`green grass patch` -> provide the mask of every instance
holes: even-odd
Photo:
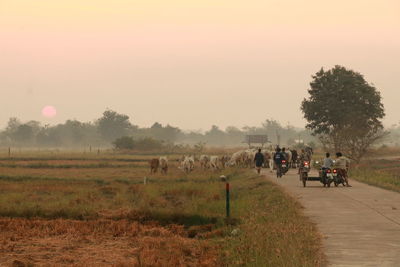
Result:
[[[361,182],[371,185],[398,192],[400,192],[400,176],[391,172],[385,171],[381,168],[377,169],[372,167],[360,167],[358,168],[351,169],[350,174],[350,178],[354,179]]]

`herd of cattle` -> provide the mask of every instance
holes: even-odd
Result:
[[[245,150],[241,150],[236,152],[231,155],[224,155],[220,156],[212,155],[204,155],[196,156],[192,155],[188,156],[183,156],[179,160],[179,168],[187,174],[193,171],[197,162],[200,169],[205,170],[209,169],[215,171],[223,169],[227,167],[234,167],[234,166],[246,168],[250,168],[254,167],[254,159],[258,149],[247,149]],[[159,158],[155,158],[150,161],[150,173],[156,173],[160,169],[162,174],[167,174],[168,170],[168,159],[165,155]],[[272,170],[274,165],[273,162],[273,156],[275,152],[273,149],[263,149],[262,152],[264,156],[264,167],[268,167]],[[293,166],[297,166],[297,150],[285,150],[287,157],[287,161]]]

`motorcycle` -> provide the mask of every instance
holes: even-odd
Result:
[[[334,177],[331,169],[321,169],[320,172],[320,181],[324,186],[325,187],[330,187],[331,183],[334,181]]]
[[[336,188],[339,184],[343,184],[341,185],[345,186],[345,180],[344,178],[338,170],[339,169],[333,169],[332,176],[333,174],[333,181]]]
[[[303,183],[303,186],[306,187],[306,182],[308,179],[308,174],[310,171],[310,161],[304,161],[299,171],[300,179]]]
[[[281,166],[282,172],[283,176],[284,175],[288,172],[289,168],[288,162],[286,160],[282,160]]]

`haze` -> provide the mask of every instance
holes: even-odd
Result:
[[[5,126],[9,117],[15,116],[24,121],[33,120],[54,124],[75,118],[84,122],[99,118],[106,107],[131,116],[132,123],[146,127],[157,121],[164,124],[168,123],[186,129],[209,129],[211,125],[228,126],[258,125],[268,117],[300,127],[305,124],[298,106],[306,95],[311,76],[322,67],[329,68],[337,64],[359,71],[381,91],[387,115],[383,124],[388,126],[398,122],[400,77],[398,65],[400,61],[400,2],[396,0],[282,1],[232,1],[146,0],[141,1],[115,0],[111,1],[101,0],[0,0],[0,76],[1,104],[0,125]],[[57,116],[50,119],[42,116],[42,108],[48,105],[57,107]]]

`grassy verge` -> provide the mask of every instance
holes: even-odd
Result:
[[[235,215],[239,218],[242,224],[230,228],[233,232],[226,240],[227,256],[225,260],[229,266],[321,266],[325,264],[325,260],[321,248],[320,236],[317,231],[315,225],[305,218],[301,211],[301,207],[296,201],[281,190],[278,186],[271,183],[262,178],[257,177],[253,177],[246,181],[242,180],[234,182],[232,186],[237,187],[233,204],[237,207]]]
[[[379,187],[397,192],[400,192],[400,176],[393,173],[381,170],[377,170],[372,168],[359,167],[351,170],[350,174],[350,178],[371,185]]]

